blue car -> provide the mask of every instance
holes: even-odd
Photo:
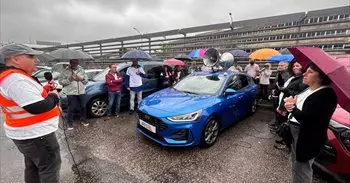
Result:
[[[108,72],[110,68],[106,68],[93,78],[86,86],[86,93],[84,103],[87,111],[87,115],[91,117],[99,117],[103,116],[107,113],[108,101],[108,94],[107,87],[105,83],[105,76]],[[163,67],[163,63],[156,61],[140,61],[139,64],[144,70],[147,77],[143,79],[143,96],[146,96],[156,91],[158,91],[164,87],[162,86],[161,73]],[[129,106],[129,92],[124,85],[121,90],[122,94],[121,102],[121,106]],[[126,78],[126,72],[127,68],[131,66],[131,63],[119,63],[117,66],[117,70],[122,74],[124,79]],[[63,110],[66,111],[68,103],[67,98],[63,90],[60,94],[60,104]]]
[[[255,112],[257,103],[256,98],[258,94],[258,88],[250,76],[242,73],[224,72],[200,72],[188,76],[173,86],[154,93],[142,100],[138,112],[139,119],[137,123],[137,130],[147,137],[164,146],[192,146],[211,147],[216,141],[220,130],[224,129],[242,119],[246,116]]]

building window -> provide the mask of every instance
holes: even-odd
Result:
[[[275,40],[277,38],[274,36],[270,36],[270,40]]]
[[[337,36],[339,34],[346,34],[346,30],[337,30],[336,32]]]
[[[344,45],[342,44],[337,44],[333,46],[333,49],[343,49],[344,47]]]

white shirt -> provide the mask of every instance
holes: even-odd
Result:
[[[131,67],[130,66],[127,70],[126,74],[129,76],[129,87],[137,87],[142,86],[142,77],[137,73],[140,73],[145,74],[145,73],[142,67],[137,68]]]
[[[301,93],[295,96],[296,98],[296,105],[297,109],[302,110],[303,106],[304,103],[307,98],[308,97],[315,92],[324,88],[326,88],[326,86],[322,87],[321,87],[313,91],[309,88]],[[292,122],[300,124],[293,116],[291,119]],[[292,113],[288,114],[291,115],[291,114]]]
[[[41,95],[43,91],[43,87],[32,79],[25,76],[21,74],[16,73],[12,73],[12,74],[4,79],[0,85],[0,91],[3,96],[8,99],[12,100],[16,103],[22,108],[24,106],[35,103],[44,99]],[[4,123],[5,131],[6,135],[11,139],[22,140],[35,138],[43,136],[52,133],[58,129],[59,116],[47,120],[43,122],[24,127],[20,127],[14,128],[9,126]]]
[[[287,87],[291,81],[291,80],[295,78],[293,75],[292,77],[291,77],[284,83],[283,87]],[[282,91],[279,95],[279,106],[281,104],[282,98],[284,94]]]
[[[270,76],[272,73],[270,69],[265,69],[265,70],[261,72],[260,78],[259,81],[260,79],[260,84],[267,85],[271,84],[270,83]]]

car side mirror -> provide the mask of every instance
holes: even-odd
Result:
[[[238,92],[236,90],[229,88],[225,90],[224,95],[227,96],[236,94]]]

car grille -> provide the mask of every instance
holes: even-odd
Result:
[[[161,131],[160,132],[167,129],[168,127],[168,125],[166,124],[161,120],[157,118],[150,115],[144,113],[140,111],[138,111],[138,113],[139,119],[140,119],[156,127],[157,131]]]

